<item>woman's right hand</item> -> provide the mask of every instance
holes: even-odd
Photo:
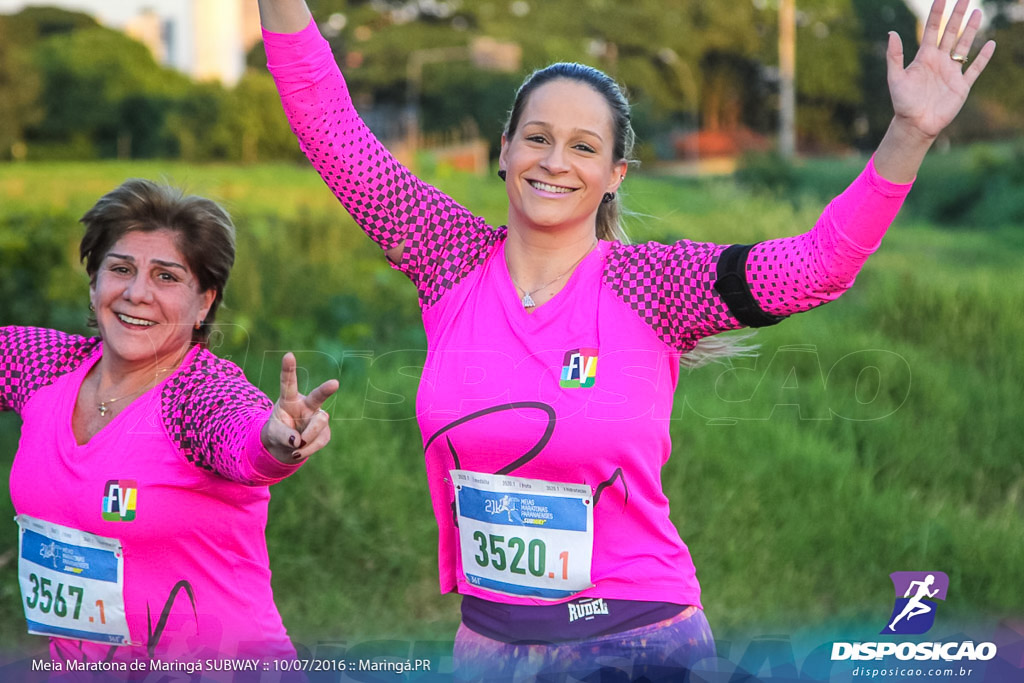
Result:
[[[261,440],[265,448],[281,462],[297,463],[324,447],[329,442],[331,435],[329,415],[320,406],[339,389],[339,382],[334,379],[324,382],[307,395],[298,392],[296,365],[296,358],[289,351],[282,359],[280,396],[274,406],[272,414],[261,431]]]
[[[311,14],[304,0],[258,0],[262,27],[273,33],[297,33],[306,27],[310,22]]]

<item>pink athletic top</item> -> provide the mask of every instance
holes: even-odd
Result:
[[[488,591],[468,582],[462,570],[449,470],[454,468],[590,486],[594,501],[593,587],[576,596],[700,605],[700,591],[690,555],[670,519],[659,475],[671,452],[669,425],[681,354],[691,350],[702,337],[742,327],[713,288],[721,245],[686,241],[630,245],[603,241],[581,262],[561,292],[532,313],[525,312],[510,278],[504,256],[505,227],[493,227],[400,165],[360,120],[327,44],[312,23],[298,34],[264,33],[268,65],[277,82],[286,113],[306,155],[348,211],[384,250],[405,242],[404,257],[396,267],[417,286],[429,349],[417,399],[417,416],[423,433],[427,476],[439,532],[440,588],[503,603],[549,605],[549,601]],[[910,188],[883,180],[870,164],[849,189],[830,203],[813,229],[803,235],[761,243],[750,250],[745,273],[755,299],[766,313],[784,316],[833,300],[849,287],[867,256],[875,249]],[[580,377],[579,367],[596,356],[594,377]]]
[[[281,464],[262,447],[259,434],[271,411],[271,401],[247,381],[238,367],[195,345],[174,373],[128,405],[85,444],[78,445],[72,431],[72,415],[82,381],[103,353],[102,341],[39,328],[0,327],[0,410],[15,410],[24,422],[10,477],[11,497],[17,513],[121,541],[124,553],[124,602],[133,645],[120,647],[51,637],[51,652],[55,660],[193,660],[236,657],[293,658],[295,654],[273,600],[265,533],[270,485],[293,473],[299,466]],[[136,488],[136,513],[131,521],[108,521],[101,515],[109,481]]]

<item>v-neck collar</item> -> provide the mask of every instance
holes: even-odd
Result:
[[[97,440],[110,434],[117,434],[122,422],[139,411],[161,392],[166,382],[191,363],[200,346],[195,343],[185,355],[176,369],[158,382],[128,403],[122,410],[84,443],[79,443],[75,435],[73,425],[74,412],[82,386],[89,373],[102,358],[104,345],[101,340],[95,351],[76,371],[79,375],[71,377],[71,386],[66,394],[66,404],[62,407],[61,428],[67,441],[77,449],[86,449]]]
[[[505,255],[506,238],[495,252],[497,285],[499,290],[499,297],[509,319],[518,325],[530,329],[536,328],[557,317],[568,307],[572,305],[575,290],[604,262],[606,242],[598,240],[597,245],[583,258],[570,275],[564,286],[549,300],[529,312],[523,305],[516,286],[512,280]]]

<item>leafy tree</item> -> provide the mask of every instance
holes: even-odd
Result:
[[[704,127],[734,129],[743,126],[768,131],[774,129],[773,67],[777,62],[777,13],[770,2],[713,3],[702,0],[579,0],[575,2],[464,0],[449,17],[426,13],[423,9],[441,4],[400,0],[361,2],[319,0],[311,5],[323,27],[332,13],[345,13],[344,26],[332,39],[336,54],[355,92],[371,93],[375,102],[404,102],[406,70],[412,50],[466,44],[473,36],[486,35],[520,44],[523,50],[523,72],[557,61],[581,61],[595,65],[625,84],[636,102],[643,103],[647,121],[659,126],[698,118]],[[801,0],[798,55],[798,85],[803,138],[811,142],[833,140],[850,141],[857,108],[863,100],[860,29],[851,0]],[[480,87],[451,87],[461,67],[445,64],[426,68],[423,87],[426,121],[445,121],[445,111],[471,112]],[[510,79],[483,73],[478,80],[495,89]],[[434,84],[448,91],[433,95]],[[512,89],[505,95],[507,108]]]
[[[700,119],[702,129],[714,131],[734,131],[742,127],[764,130],[770,129],[772,118],[768,115],[775,106],[769,96],[769,89],[764,76],[764,70],[757,61],[732,52],[721,52],[716,50],[705,54],[700,63],[701,80]]]
[[[227,125],[230,137],[234,144],[229,157],[248,163],[264,160],[295,157],[299,155],[295,138],[282,112],[279,95],[269,73],[248,69],[227,97]]]
[[[496,154],[502,123],[522,74],[556,61],[581,61],[601,68],[628,87],[646,156],[667,138],[664,131],[681,126],[727,131],[749,128],[772,135],[777,117],[777,0],[745,0],[715,3],[704,0],[405,0],[310,0],[311,9],[329,40],[358,103],[398,113],[414,91],[423,130],[440,133],[472,121]],[[40,7],[0,19],[0,158],[7,156],[16,140],[60,146],[86,156],[181,156],[187,159],[258,160],[293,157],[295,146],[265,68],[262,45],[246,55],[252,70],[231,90],[214,83],[194,84],[182,75],[157,65],[145,47],[81,14]],[[827,149],[852,144],[871,149],[883,135],[891,114],[885,76],[886,30],[899,30],[910,54],[917,21],[901,0],[798,0],[797,65],[798,121],[802,149]],[[469,45],[483,35],[515,43],[523,49],[519,73],[488,72],[471,63]],[[990,95],[973,98],[970,106],[984,111],[989,121],[1013,122],[1021,109],[1012,87],[992,88]],[[410,63],[424,57],[421,79],[410,89]],[[992,71],[1017,37],[1009,25]],[[986,77],[979,86],[998,80],[1005,84],[1020,81],[1010,73],[1001,79]],[[1007,10],[1011,0],[990,0],[989,4]]]
[[[232,137],[232,129],[228,120],[232,111],[229,92],[217,82],[206,82],[192,85],[184,96],[176,99],[173,110],[168,116],[168,131],[177,144],[179,157],[189,161],[229,160],[240,158],[240,151]]]
[[[26,44],[31,44],[58,35],[64,35],[80,30],[99,27],[97,21],[87,14],[53,7],[41,6],[43,7],[28,7],[15,14],[3,18],[12,27],[11,38]]]
[[[422,124],[425,131],[443,132],[468,121],[477,126],[481,137],[488,142],[494,155],[498,153],[500,141],[512,96],[520,81],[520,75],[480,71],[465,63],[430,72],[431,78],[425,83],[421,101],[424,114]],[[458,92],[461,97],[453,98],[451,92]]]
[[[23,156],[27,129],[41,121],[44,113],[39,101],[42,85],[42,78],[32,58],[32,47],[41,40],[51,36],[66,34],[78,29],[97,27],[96,22],[89,15],[48,7],[29,7],[16,14],[0,16],[0,159]]]
[[[188,81],[184,76],[158,65],[146,47],[118,32],[101,27],[92,27],[54,36],[39,43],[35,49],[35,59],[43,78],[42,106],[45,112],[44,118],[32,130],[32,138],[39,141],[66,142],[83,136],[94,142],[96,153],[107,156],[130,154],[131,134],[147,124],[139,120],[138,111],[129,105],[140,103],[140,97],[171,98],[187,89]],[[159,102],[151,102],[148,110],[159,113],[162,109]],[[147,127],[160,128],[159,119]]]
[[[889,30],[896,31],[903,41],[905,56],[913,55],[917,48],[917,18],[902,0],[853,0],[853,7],[857,18],[859,34],[857,52],[860,63],[860,88],[863,98],[853,111],[854,117],[851,123],[855,146],[865,150],[873,150],[881,140],[892,117],[892,108],[887,82],[886,51]]]
[[[138,93],[125,95],[117,104],[118,138],[121,148],[118,155],[139,158],[169,157],[178,155],[179,145],[168,129],[168,119],[177,106],[178,100],[174,96],[163,94]]]
[[[725,41],[727,36],[756,38],[754,28],[738,19],[752,15],[748,4],[738,10],[692,0],[636,0],[630,4],[605,0],[583,0],[577,3],[524,1],[516,2],[477,1],[460,3],[452,15],[428,14],[422,9],[438,3],[389,2],[347,3],[336,0],[323,0],[310,4],[323,27],[333,12],[345,13],[345,27],[332,38],[332,45],[354,92],[371,93],[375,102],[404,103],[407,89],[406,76],[411,53],[416,50],[467,45],[473,37],[485,35],[521,45],[524,73],[556,61],[582,61],[596,65],[627,85],[635,99],[645,101],[654,112],[697,112],[702,84],[697,68],[704,46]],[[502,110],[507,109],[522,73],[513,76],[485,72],[469,78],[464,63],[453,62],[426,66],[423,87],[426,121],[444,121],[446,110],[473,112],[478,96],[487,91],[486,100],[503,99]],[[489,120],[477,120],[482,130],[492,127]],[[512,83],[501,99],[497,96],[498,89]],[[490,117],[497,107],[487,107],[485,115]],[[445,86],[446,93],[432,94]],[[558,27],[541,31],[536,27]]]
[[[0,160],[18,156],[23,143],[26,128],[40,120],[42,112],[36,101],[40,90],[40,76],[32,65],[30,52],[14,38],[11,23],[7,17],[0,17]]]
[[[994,39],[998,46],[994,56],[975,85],[967,105],[972,116],[960,116],[954,124],[952,134],[962,139],[983,139],[998,136],[1019,135],[1024,125],[1024,80],[1021,75],[1024,64],[1024,22],[993,22],[997,27],[988,38]],[[975,45],[975,50],[980,49],[982,42],[980,38]]]

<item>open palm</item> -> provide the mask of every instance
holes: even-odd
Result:
[[[989,61],[995,49],[995,43],[989,40],[966,69],[952,55],[967,56],[981,23],[981,13],[976,10],[972,13],[962,34],[959,33],[968,5],[968,0],[958,0],[944,30],[940,32],[945,5],[944,0],[936,0],[932,5],[924,30],[921,45],[912,62],[905,69],[902,43],[896,32],[890,33],[887,54],[888,80],[895,116],[914,126],[926,137],[934,138],[953,120],[962,107],[972,86]]]

